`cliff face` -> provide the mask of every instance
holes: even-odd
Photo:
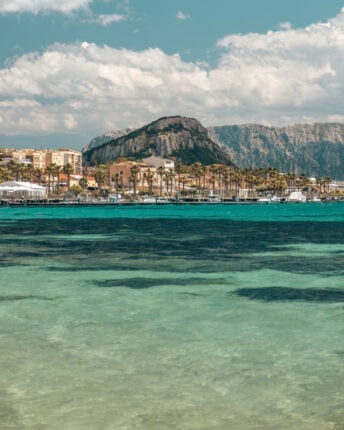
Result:
[[[282,172],[288,172],[305,173],[309,176],[329,176],[335,179],[341,179],[344,175],[344,124],[336,123],[318,123],[311,125],[304,124],[278,128],[253,124],[237,126],[231,126],[213,127],[209,129],[209,134],[220,144],[225,146],[233,161],[240,167],[276,167]]]
[[[99,164],[121,157],[125,157],[129,159],[136,160],[154,155],[166,158],[172,158],[186,164],[191,164],[199,160],[202,164],[214,164],[218,163],[232,165],[229,154],[216,143],[209,138],[208,132],[198,121],[194,119],[177,116],[162,118],[153,122],[124,136],[116,138],[93,148],[89,147],[83,154],[85,162],[90,163],[95,162]]]
[[[101,135],[94,138],[86,145],[82,148],[82,152],[84,152],[90,149],[92,149],[117,138],[126,135],[131,132],[135,130],[133,129],[127,128],[127,129],[112,131],[107,132]]]

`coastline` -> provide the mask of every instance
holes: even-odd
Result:
[[[200,206],[235,205],[268,205],[272,204],[276,205],[285,204],[294,204],[311,203],[315,204],[324,203],[344,203],[344,200],[334,199],[325,199],[320,201],[294,202],[289,202],[285,200],[278,202],[260,202],[256,199],[241,199],[237,200],[227,200],[212,202],[214,201],[186,201],[182,200],[176,201],[160,201],[154,202],[132,201],[108,202],[109,201],[99,202],[95,201],[91,202],[65,201],[43,201],[39,202],[35,201],[13,201],[15,202],[3,201],[0,202],[0,207],[14,207],[23,206],[34,207],[45,206],[54,207],[52,206],[62,207],[66,206],[71,207],[106,207],[129,206],[156,206],[175,205],[179,206],[184,205]]]

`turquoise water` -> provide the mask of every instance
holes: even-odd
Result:
[[[253,430],[257,429],[344,430],[344,203],[315,204],[113,207],[13,207],[0,207],[0,352],[0,428],[21,430],[170,429]]]

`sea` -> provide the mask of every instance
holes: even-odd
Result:
[[[0,430],[261,430],[344,430],[344,203],[327,202],[298,204],[212,205],[173,205],[70,207],[0,206]]]

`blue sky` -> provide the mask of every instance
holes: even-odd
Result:
[[[140,126],[161,116],[180,114],[198,118],[205,126],[253,122],[275,125],[321,121],[343,121],[344,65],[344,1],[332,0],[243,0],[239,1],[223,0],[59,0],[0,0],[0,146],[37,147],[67,146],[79,148],[96,135],[112,129]]]

